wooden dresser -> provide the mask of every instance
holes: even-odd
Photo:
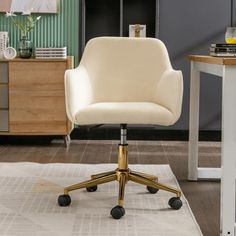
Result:
[[[8,61],[4,60],[0,60],[0,135],[63,135],[68,142],[69,135],[72,130],[72,125],[67,118],[65,104],[64,75],[66,69],[74,68],[73,57],[69,57],[64,60],[49,60],[27,59],[16,59]]]

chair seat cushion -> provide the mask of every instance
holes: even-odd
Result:
[[[171,125],[175,122],[173,114],[169,110],[162,106],[154,103],[148,102],[103,102],[91,104],[80,110],[76,113],[75,118],[75,123],[79,125],[104,124],[142,124],[163,125],[167,125],[165,126]]]

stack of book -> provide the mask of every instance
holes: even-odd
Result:
[[[67,47],[62,47],[60,48],[36,48],[35,53],[36,59],[63,59],[67,58]]]
[[[236,55],[236,44],[226,44],[222,43],[224,44],[211,44],[210,49],[210,56],[227,57],[235,57]]]

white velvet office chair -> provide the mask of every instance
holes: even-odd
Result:
[[[97,191],[97,185],[117,180],[119,184],[119,190],[118,205],[111,210],[112,218],[119,219],[125,214],[124,203],[124,198],[125,184],[130,180],[145,185],[150,193],[155,193],[160,189],[174,193],[177,197],[172,197],[169,201],[170,207],[177,210],[183,205],[180,199],[181,193],[179,190],[164,185],[158,182],[158,178],[152,175],[134,172],[128,168],[128,145],[126,139],[126,124],[147,124],[168,126],[174,124],[178,119],[181,113],[183,89],[183,81],[181,71],[176,71],[172,68],[165,45],[159,39],[147,38],[100,37],[92,39],[88,42],[79,66],[75,69],[66,71],[65,78],[66,102],[68,116],[71,121],[78,125],[111,124],[121,124],[121,138],[119,146],[118,167],[116,170],[91,176],[91,180],[70,186],[64,189],[64,194],[58,197],[58,204],[61,206],[67,206],[72,202],[68,192],[85,187],[88,192]]]

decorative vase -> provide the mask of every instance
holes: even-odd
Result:
[[[226,43],[231,44],[236,44],[236,27],[227,27],[227,29],[225,35],[225,39]]]
[[[19,57],[24,58],[30,58],[32,56],[33,50],[33,43],[26,37],[28,36],[22,36],[22,37],[18,43],[18,53]]]

